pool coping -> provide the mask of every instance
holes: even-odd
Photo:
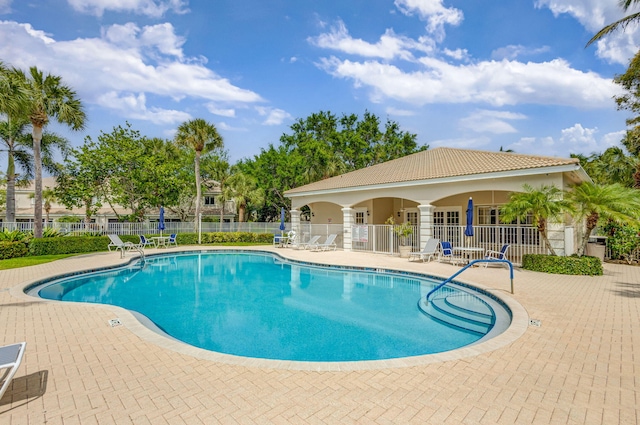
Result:
[[[512,343],[525,333],[529,325],[529,317],[524,307],[513,298],[503,293],[496,294],[494,289],[475,283],[464,280],[456,280],[455,282],[481,292],[505,305],[511,314],[511,325],[502,333],[487,340],[457,349],[439,353],[393,359],[340,362],[311,362],[265,359],[244,357],[210,351],[192,346],[155,331],[141,321],[139,315],[121,307],[91,303],[76,303],[106,309],[116,314],[121,324],[138,337],[159,347],[178,353],[200,359],[240,366],[261,368],[306,371],[351,371],[411,367],[462,359],[493,351]],[[338,265],[298,260],[270,250],[225,247],[221,248],[207,248],[198,247],[195,249],[172,251],[171,254],[218,252],[222,251],[262,253],[276,256],[295,263],[314,266],[320,266],[338,269],[351,269],[367,271],[382,271],[423,277],[442,278],[441,276],[386,267],[377,268],[349,265]],[[61,302],[28,295],[26,291],[48,281],[84,273],[106,270],[126,266],[140,259],[139,254],[112,266],[96,268],[84,268],[42,279],[35,279],[10,288],[10,295],[34,302],[59,303]],[[165,256],[167,252],[151,253],[146,257]]]

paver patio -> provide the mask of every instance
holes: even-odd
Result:
[[[121,263],[118,253],[104,253],[75,257],[32,267],[0,271],[0,345],[27,340],[26,356],[10,388],[0,402],[0,424],[325,424],[530,424],[637,424],[640,420],[640,267],[606,264],[603,277],[562,276],[516,270],[514,295],[509,294],[509,273],[503,268],[473,268],[462,274],[459,280],[473,282],[519,302],[529,317],[541,320],[541,327],[527,327],[522,335],[508,343],[472,356],[467,355],[400,367],[381,367],[359,370],[296,370],[283,367],[264,367],[264,363],[215,361],[174,348],[167,339],[154,340],[129,313],[115,307],[43,301],[26,296],[20,289],[29,283],[55,274]],[[459,269],[453,265],[433,263],[410,263],[404,258],[351,252],[314,252],[258,247],[284,256],[310,261],[419,271],[447,277]],[[111,328],[107,321],[119,317],[124,325]]]

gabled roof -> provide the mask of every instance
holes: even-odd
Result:
[[[400,158],[316,182],[286,191],[285,195],[319,191],[406,182],[418,181],[524,170],[573,165],[579,166],[579,160],[575,158],[564,158],[528,155],[504,152],[493,152],[441,147],[420,152]]]

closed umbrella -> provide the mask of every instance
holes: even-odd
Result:
[[[283,237],[283,233],[285,229],[285,209],[283,206],[281,209],[280,225],[279,228],[281,231]]]
[[[466,227],[464,232],[465,236],[471,237],[474,236],[473,221],[473,214],[474,216],[473,207],[473,201],[472,197],[470,197],[468,202],[468,206],[466,212]]]
[[[164,209],[161,205],[160,209],[159,216],[158,230],[160,230],[160,236],[162,236],[162,232],[165,228]]]

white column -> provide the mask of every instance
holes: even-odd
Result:
[[[419,239],[420,246],[424,245],[429,239],[433,237],[433,215],[435,208],[435,206],[428,204],[423,205],[417,205],[420,212],[420,241]]]
[[[290,211],[291,219],[291,228],[297,232],[300,233],[300,211],[299,211],[295,209],[291,209]]]
[[[343,249],[346,251],[352,251],[352,227],[354,223],[354,208],[342,208],[343,216]]]

